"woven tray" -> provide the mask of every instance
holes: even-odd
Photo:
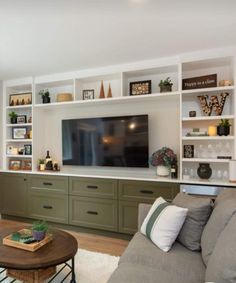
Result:
[[[12,234],[9,235],[3,238],[3,244],[9,246],[21,249],[28,251],[34,252],[35,251],[42,247],[51,241],[52,241],[52,236],[51,234],[47,234],[43,240],[41,241],[29,244],[27,244],[15,241],[11,239]],[[29,231],[29,229],[23,229],[18,231],[19,233],[23,233],[27,231]]]

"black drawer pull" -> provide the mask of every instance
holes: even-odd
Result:
[[[53,184],[49,182],[43,182],[43,185],[48,186],[52,186]]]
[[[53,207],[49,205],[43,205],[43,208],[48,209],[52,209]]]
[[[146,194],[153,194],[155,192],[148,190],[140,190],[141,193]]]
[[[98,212],[94,211],[87,211],[87,214],[98,215]]]
[[[98,187],[97,186],[89,185],[86,187],[89,189],[98,189]]]

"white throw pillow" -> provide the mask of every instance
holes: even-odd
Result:
[[[178,207],[167,202],[160,196],[154,203],[148,213],[142,224],[141,229],[141,233],[145,235],[157,246],[164,251],[167,252],[170,250],[172,245],[176,239],[181,229],[187,215],[188,209],[184,208]]]

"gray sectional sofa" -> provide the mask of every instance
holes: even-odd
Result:
[[[174,244],[169,252],[165,253],[157,247],[147,238],[139,232],[136,233],[122,256],[121,256],[118,267],[112,275],[108,282],[113,283],[199,283],[207,282],[224,283],[232,283],[236,282],[236,189],[225,189],[217,198],[214,204],[213,210],[204,228],[200,239],[201,251],[194,251],[190,250],[177,241]],[[142,204],[139,208],[139,225],[140,225],[151,206]]]

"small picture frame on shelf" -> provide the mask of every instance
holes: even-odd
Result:
[[[184,145],[184,158],[194,158],[194,145]]]
[[[18,153],[18,149],[15,147],[11,145],[7,145],[6,150],[7,155],[17,155]]]
[[[23,124],[27,122],[27,116],[25,115],[18,115],[16,119],[17,119],[17,124]]]
[[[25,144],[24,147],[24,151],[25,155],[32,155],[32,145],[30,144]]]
[[[31,170],[32,168],[32,163],[31,159],[26,159],[22,161],[22,170]]]
[[[90,100],[94,99],[94,90],[92,89],[86,89],[88,90],[83,90],[83,100]]]
[[[9,95],[9,105],[12,106],[28,105],[32,104],[32,93],[30,92],[26,93],[12,94]]]
[[[9,169],[12,170],[20,170],[21,169],[22,161],[23,160],[10,160],[9,163]]]
[[[12,130],[12,139],[25,139],[25,138],[27,135],[27,128],[25,127],[14,127]]]
[[[130,91],[129,95],[131,96],[136,95],[140,95],[151,94],[151,80],[146,80],[144,81],[130,82]]]

